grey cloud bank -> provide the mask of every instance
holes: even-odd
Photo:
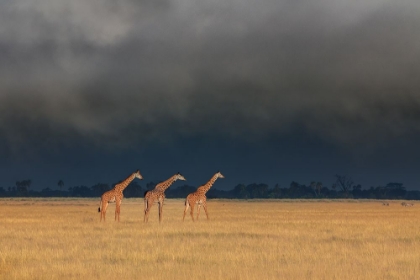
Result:
[[[288,138],[297,131],[303,131],[324,143],[357,155],[390,149],[416,149],[415,141],[420,137],[420,60],[420,4],[416,1],[285,1],[192,1],[188,0],[168,1],[19,1],[2,1],[0,10],[0,153],[10,159],[21,154],[56,151],[70,147],[94,147],[103,151],[128,150],[159,141],[163,146],[185,140],[208,137],[262,145],[271,139]]]

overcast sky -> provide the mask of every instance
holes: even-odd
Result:
[[[21,179],[31,178],[35,187],[55,187],[60,178],[69,186],[102,182],[111,183],[123,179],[139,167],[146,182],[165,179],[179,171],[194,185],[205,183],[219,168],[226,178],[214,185],[223,188],[231,188],[238,183],[264,182],[285,187],[293,180],[307,184],[312,180],[321,181],[328,186],[333,182],[335,174],[346,174],[365,187],[399,181],[409,188],[420,188],[418,171],[420,167],[420,3],[416,0],[333,1],[329,0],[213,0],[205,1],[183,0],[94,0],[90,1],[4,0],[0,5],[0,185],[6,187]]]

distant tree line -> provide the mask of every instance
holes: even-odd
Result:
[[[277,183],[273,188],[263,183],[239,184],[230,190],[220,190],[214,187],[208,191],[207,196],[209,198],[248,199],[262,199],[266,198],[279,199],[304,199],[327,198],[332,199],[336,198],[373,199],[395,199],[420,200],[420,191],[407,191],[402,183],[391,182],[383,186],[370,187],[364,190],[360,184],[355,184],[348,176],[336,175],[336,182],[329,188],[325,186],[320,182],[313,181],[306,185],[294,181],[287,187],[282,188]],[[28,178],[27,180],[17,181],[15,185],[6,189],[0,187],[0,197],[99,197],[106,191],[114,187],[104,183],[98,183],[89,187],[83,185],[70,187],[66,190],[63,189],[64,183],[62,179],[57,182],[58,189],[45,188],[40,191],[33,190],[30,188],[32,181]],[[158,182],[150,182],[143,186],[134,180],[124,191],[124,196],[127,198],[144,196],[144,192],[154,188]],[[167,198],[184,198],[190,193],[196,190],[197,186],[182,185],[182,186],[169,188],[165,193]]]

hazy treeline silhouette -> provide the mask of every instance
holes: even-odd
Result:
[[[420,191],[408,191],[404,188],[402,183],[389,183],[383,186],[364,188],[359,184],[355,184],[351,179],[345,176],[336,175],[336,182],[329,188],[325,186],[320,182],[312,182],[306,185],[294,181],[287,187],[282,187],[277,184],[272,187],[263,183],[239,184],[230,190],[221,190],[214,187],[208,191],[207,196],[209,198],[250,199],[258,198],[291,199],[304,198],[308,199],[315,198],[345,198],[388,199],[401,199],[416,200],[420,199]],[[16,181],[16,186],[5,188],[0,187],[0,197],[100,197],[105,191],[110,190],[113,186],[103,183],[99,183],[89,187],[83,185],[70,187],[65,190],[63,189],[64,183],[61,179],[57,182],[58,189],[45,188],[40,191],[30,190],[31,180]],[[150,182],[143,186],[134,180],[124,191],[124,197],[128,198],[133,197],[143,197],[146,190],[153,189],[158,182]],[[184,198],[190,193],[196,190],[198,186],[190,186],[185,184],[177,187],[170,187],[165,193],[167,198]]]

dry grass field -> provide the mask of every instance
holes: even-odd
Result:
[[[209,200],[208,205],[211,220],[206,221],[203,210],[198,222],[193,223],[189,215],[182,223],[183,200],[165,200],[163,222],[159,225],[157,205],[153,206],[148,224],[143,223],[143,199],[124,199],[121,209],[121,223],[114,222],[115,204],[111,204],[108,210],[106,223],[99,223],[98,199],[0,199],[0,279],[206,279],[420,279],[420,204],[409,207],[402,207],[399,201],[390,201],[390,206],[382,206],[380,201],[291,201],[259,200],[255,201]]]

